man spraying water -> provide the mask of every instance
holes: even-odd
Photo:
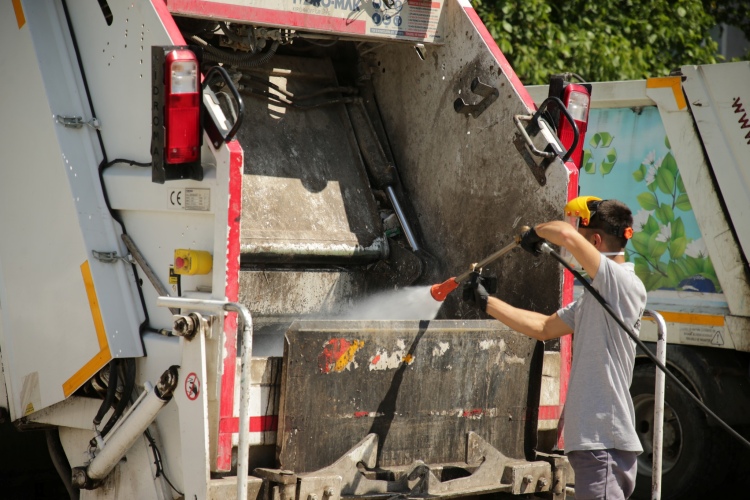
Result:
[[[569,390],[563,416],[566,453],[575,472],[577,499],[626,499],[633,493],[637,469],[636,456],[643,451],[634,427],[634,408],[629,392],[635,359],[635,345],[626,332],[596,301],[588,291],[578,300],[548,316],[543,314],[514,307],[488,294],[477,274],[464,286],[464,299],[515,330],[540,341],[550,340],[575,332]],[[522,234],[520,245],[535,256],[541,255],[541,246],[546,240],[561,247],[571,263],[574,259],[592,280],[592,286],[634,331],[638,332],[646,301],[646,289],[635,273],[633,264],[625,262],[624,249],[628,239],[632,236],[632,213],[626,205],[616,200],[604,200],[594,197],[579,197],[566,204],[565,212],[571,222],[555,221],[540,224]]]

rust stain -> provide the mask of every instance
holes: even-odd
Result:
[[[475,417],[479,416],[483,414],[483,410],[481,409],[472,409],[468,410],[464,410],[463,413],[463,417],[468,418]]]
[[[406,364],[410,364],[413,362],[414,358],[414,356],[410,354],[408,354],[403,357],[403,362]]]
[[[358,418],[367,417],[369,414],[369,412],[365,411],[354,412],[354,417]]]
[[[376,365],[379,361],[381,357],[380,355],[376,355],[372,360],[371,363],[374,365]]]

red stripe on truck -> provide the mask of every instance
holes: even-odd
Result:
[[[535,110],[536,106],[533,100],[523,85],[513,69],[483,23],[474,9],[468,2],[460,2],[464,10],[487,47],[498,63],[503,73],[508,79],[518,96],[522,100],[529,110]]]
[[[238,141],[234,140],[227,143],[230,155],[229,170],[229,203],[227,217],[228,232],[227,239],[226,274],[225,294],[228,301],[235,302],[239,300],[240,238],[240,226],[242,191],[243,159],[243,151]],[[225,342],[224,347],[225,354],[220,396],[219,417],[222,422],[226,419],[232,419],[234,414],[234,392],[235,388],[237,317],[237,313],[228,313],[225,318],[224,323]],[[232,442],[232,432],[238,431],[223,432],[220,425],[217,443],[217,470],[231,470]]]
[[[268,415],[266,416],[254,416],[249,419],[250,432],[273,432],[277,430],[278,426],[278,415]],[[220,433],[228,435],[231,440],[231,434],[239,432],[239,419],[236,417],[229,418],[220,420],[219,429]]]
[[[151,3],[158,17],[161,21],[171,40],[172,44],[177,45],[186,45],[185,41],[171,14],[170,13],[164,0],[151,0]]]

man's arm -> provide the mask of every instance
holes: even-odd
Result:
[[[489,297],[486,312],[509,327],[532,338],[542,341],[554,339],[573,332],[573,331],[556,313],[550,316],[522,309],[516,308],[497,298],[493,297]]]
[[[582,265],[589,277],[593,280],[597,273],[600,265],[601,253],[581,234],[572,226],[568,223],[563,221],[552,221],[537,225],[534,229],[539,237],[544,239],[556,245],[566,248],[577,260]]]

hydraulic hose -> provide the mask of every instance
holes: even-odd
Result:
[[[575,270],[556,252],[552,248],[549,244],[543,243],[540,247],[541,251],[552,256],[569,271],[573,274],[584,287],[628,335],[644,352],[649,358],[663,373],[692,399],[703,411],[717,422],[722,427],[746,447],[750,450],[750,442],[741,435],[719,417],[711,410],[662,363],[656,357],[638,337],[628,325],[626,325],[613,309],[608,305],[604,299],[582,275]]]
[[[238,43],[246,43],[250,40],[248,37],[244,37],[236,34],[231,30],[225,22],[219,20],[219,25],[222,29],[224,35],[232,41]],[[251,53],[254,54],[257,52],[257,44],[256,46],[253,39],[253,45]]]
[[[135,360],[134,358],[129,358],[124,361],[125,367],[125,379],[123,392],[115,408],[114,412],[106,424],[102,429],[100,433],[102,437],[106,436],[118,420],[122,415],[129,404],[130,396],[135,386],[136,371]]]
[[[190,39],[204,49],[204,55],[206,60],[214,62],[219,62],[232,65],[241,68],[252,68],[260,66],[269,61],[275,54],[280,44],[278,40],[273,41],[268,50],[259,56],[258,53],[237,54],[231,53],[215,47],[209,44],[205,41],[195,36]]]
[[[101,422],[107,412],[113,404],[118,383],[118,371],[119,359],[115,358],[110,361],[110,366],[107,390],[104,401],[102,403],[93,421],[94,425],[98,426]]]

